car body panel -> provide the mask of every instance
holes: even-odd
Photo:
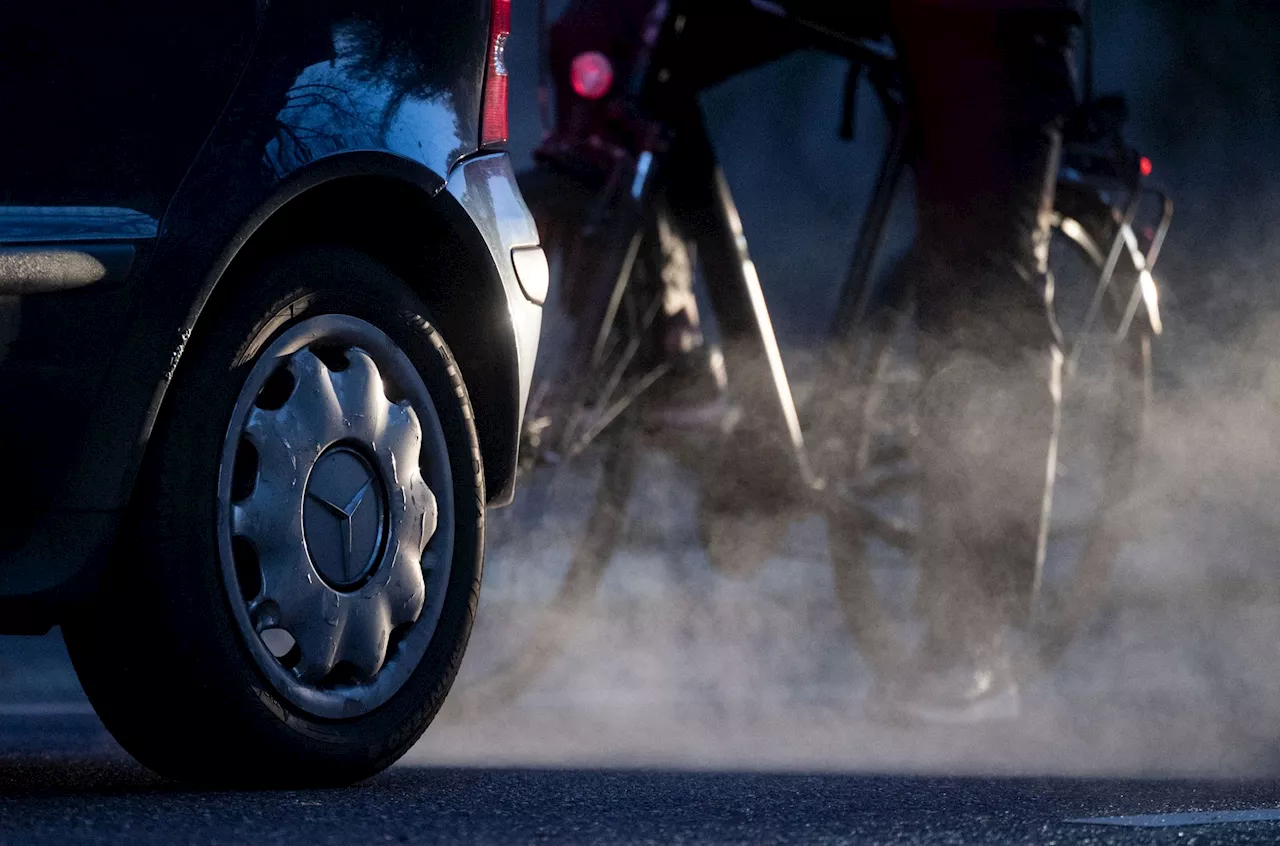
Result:
[[[122,0],[108,4],[83,0],[44,0],[40,2],[7,4],[0,36],[0,108],[6,117],[0,140],[0,205],[22,207],[104,207],[133,210],[158,221],[230,95],[252,47],[261,12],[259,0],[189,0],[180,4],[158,0]]]
[[[522,421],[532,381],[533,369],[539,342],[542,314],[541,303],[530,298],[518,276],[513,254],[517,250],[539,246],[540,240],[532,216],[517,188],[515,175],[507,154],[492,154],[471,159],[458,166],[450,176],[447,187],[475,223],[490,252],[494,266],[499,269],[507,299],[517,354],[520,403],[518,407],[516,422]],[[507,504],[514,489],[514,473],[508,485],[494,493],[499,504]]]
[[[3,474],[13,483],[0,518],[0,548],[18,542],[34,515],[49,505],[72,460],[73,449],[92,414],[94,391],[109,367],[109,352],[121,344],[131,305],[130,289],[150,255],[164,211],[227,101],[250,54],[260,15],[258,0],[174,4],[140,0],[108,4],[71,0],[51,0],[6,7],[0,42],[0,112],[7,116],[0,135],[0,244],[8,267],[0,284],[0,395],[18,403],[17,409],[0,417],[0,443],[25,445],[6,452]],[[83,267],[97,260],[103,270],[90,286],[68,285],[74,280],[57,276],[57,268]],[[115,245],[114,258],[100,254],[102,245]]]

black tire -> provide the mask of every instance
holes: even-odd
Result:
[[[1121,509],[1136,480],[1142,431],[1150,390],[1150,329],[1140,311],[1126,338],[1111,351],[1116,400],[1108,418],[1108,460],[1097,515],[1087,531],[1079,562],[1063,585],[1042,585],[1024,619],[1024,649],[1015,658],[1022,675],[1034,675],[1057,660],[1105,597],[1124,528]],[[882,677],[893,677],[908,668],[914,650],[902,621],[911,615],[914,602],[896,610],[873,573],[877,555],[870,550],[874,539],[904,557],[901,566],[915,567],[911,521],[885,519],[885,515],[860,506],[852,508],[834,492],[828,499],[829,536],[837,593],[847,626],[865,660]],[[910,294],[898,282],[889,284],[848,347],[837,352],[829,369],[831,410],[822,429],[827,435],[843,426],[852,437],[834,439],[837,456],[818,460],[828,467],[853,459],[847,475],[863,482],[873,468],[858,463],[869,460],[864,423],[885,361],[911,324]],[[1116,229],[1108,209],[1085,196],[1069,191],[1060,193],[1057,207],[1061,215],[1075,219],[1105,252]],[[1103,319],[1113,328],[1119,324],[1127,304],[1116,286],[1103,303]],[[1117,271],[1127,294],[1136,272],[1125,257]],[[889,576],[899,580],[896,589],[915,590],[902,584],[913,577],[900,571]],[[855,408],[852,416],[842,409]]]
[[[399,758],[421,735],[442,705],[460,665],[472,625],[481,581],[485,498],[481,459],[468,392],[447,345],[425,317],[426,309],[404,282],[372,258],[347,248],[318,246],[297,251],[265,263],[223,286],[202,319],[180,364],[148,446],[118,554],[96,598],[65,624],[66,643],[85,691],[111,734],[138,760],[161,775],[190,782],[242,786],[341,785],[375,774]],[[219,559],[215,518],[220,455],[232,409],[249,370],[270,341],[301,321],[324,314],[350,315],[378,327],[408,358],[429,390],[446,441],[453,489],[454,549],[440,616],[421,659],[391,697],[362,716],[322,720],[286,700],[256,664],[237,625]]]

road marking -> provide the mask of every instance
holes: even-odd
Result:
[[[47,716],[93,715],[95,713],[90,703],[20,703],[16,704],[0,703],[0,717]]]
[[[1280,809],[1250,809],[1248,810],[1216,811],[1182,813],[1067,819],[1066,823],[1149,828],[1229,824],[1255,822],[1280,821]]]

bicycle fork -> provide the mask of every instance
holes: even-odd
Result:
[[[732,392],[735,378],[768,395],[749,399],[757,404],[752,413],[764,412],[764,423],[784,432],[785,450],[804,488],[821,489],[825,483],[812,470],[792,392],[756,267],[751,259],[738,210],[700,121],[691,120],[681,128],[667,183],[673,194],[673,207],[684,228],[697,244],[707,280],[707,290],[722,338],[723,354]]]

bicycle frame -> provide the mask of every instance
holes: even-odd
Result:
[[[811,468],[796,406],[762,290],[732,194],[701,127],[687,113],[671,114],[663,96],[679,78],[670,60],[684,24],[678,2],[659,0],[653,8],[633,74],[627,81],[628,101],[646,109],[637,122],[646,127],[638,152],[615,151],[613,169],[592,220],[598,221],[612,210],[642,221],[657,187],[672,184],[709,187],[696,204],[703,232],[715,233],[697,241],[705,265],[718,284],[708,286],[718,324],[726,337],[725,366],[730,373],[759,359],[766,361],[773,388],[772,410],[785,436],[798,474],[807,488],[820,489],[824,483]],[[1098,259],[1101,267],[1082,338],[1097,320],[1104,297],[1116,281],[1116,267],[1126,251],[1138,272],[1116,340],[1129,333],[1139,305],[1144,304],[1151,331],[1161,332],[1157,289],[1150,272],[1158,258],[1171,221],[1173,205],[1167,195],[1147,183],[1138,153],[1123,143],[1116,124],[1094,138],[1066,138],[1060,181],[1087,188],[1116,213],[1119,225],[1110,245],[1094,244],[1081,226],[1066,222],[1061,230]],[[897,56],[887,42],[853,38],[814,29],[820,47],[856,62],[874,88],[891,128],[873,191],[860,223],[855,252],[841,286],[831,329],[834,338],[844,339],[857,329],[873,302],[875,260],[884,243],[889,218],[911,156],[911,120],[897,69]],[[639,245],[639,233],[633,239],[615,277],[594,287],[610,295],[593,313],[592,365],[599,365],[607,334],[620,309]],[[622,399],[609,403],[603,415],[584,433],[589,441],[663,375],[660,367],[644,375]],[[1133,225],[1145,198],[1154,196],[1160,204],[1160,217],[1149,235],[1139,238]],[[620,378],[610,378],[608,388],[616,390]],[[1080,350],[1072,348],[1068,355],[1073,362]],[[1087,100],[1080,108],[1087,111],[1094,103]]]
[[[604,228],[610,215],[639,224],[613,279],[596,279],[591,286],[598,294],[585,315],[594,337],[581,339],[581,348],[591,347],[590,366],[598,366],[630,280],[643,223],[655,192],[676,184],[698,186],[706,191],[687,203],[690,224],[704,234],[696,240],[703,265],[718,284],[708,286],[723,343],[724,367],[729,374],[742,373],[763,366],[769,375],[771,398],[766,404],[785,438],[795,471],[806,487],[818,487],[820,481],[809,465],[798,414],[755,264],[750,257],[736,204],[699,122],[687,114],[673,115],[667,112],[661,90],[678,78],[678,70],[669,64],[682,27],[680,11],[664,0],[655,3],[634,71],[627,83],[628,103],[657,105],[644,115],[635,115],[642,143],[634,155],[617,155],[587,229]],[[598,404],[605,407],[583,431],[570,431],[568,437],[577,451],[662,376],[662,366],[644,374],[618,402],[606,395]],[[619,387],[617,378],[605,381],[609,392]]]

